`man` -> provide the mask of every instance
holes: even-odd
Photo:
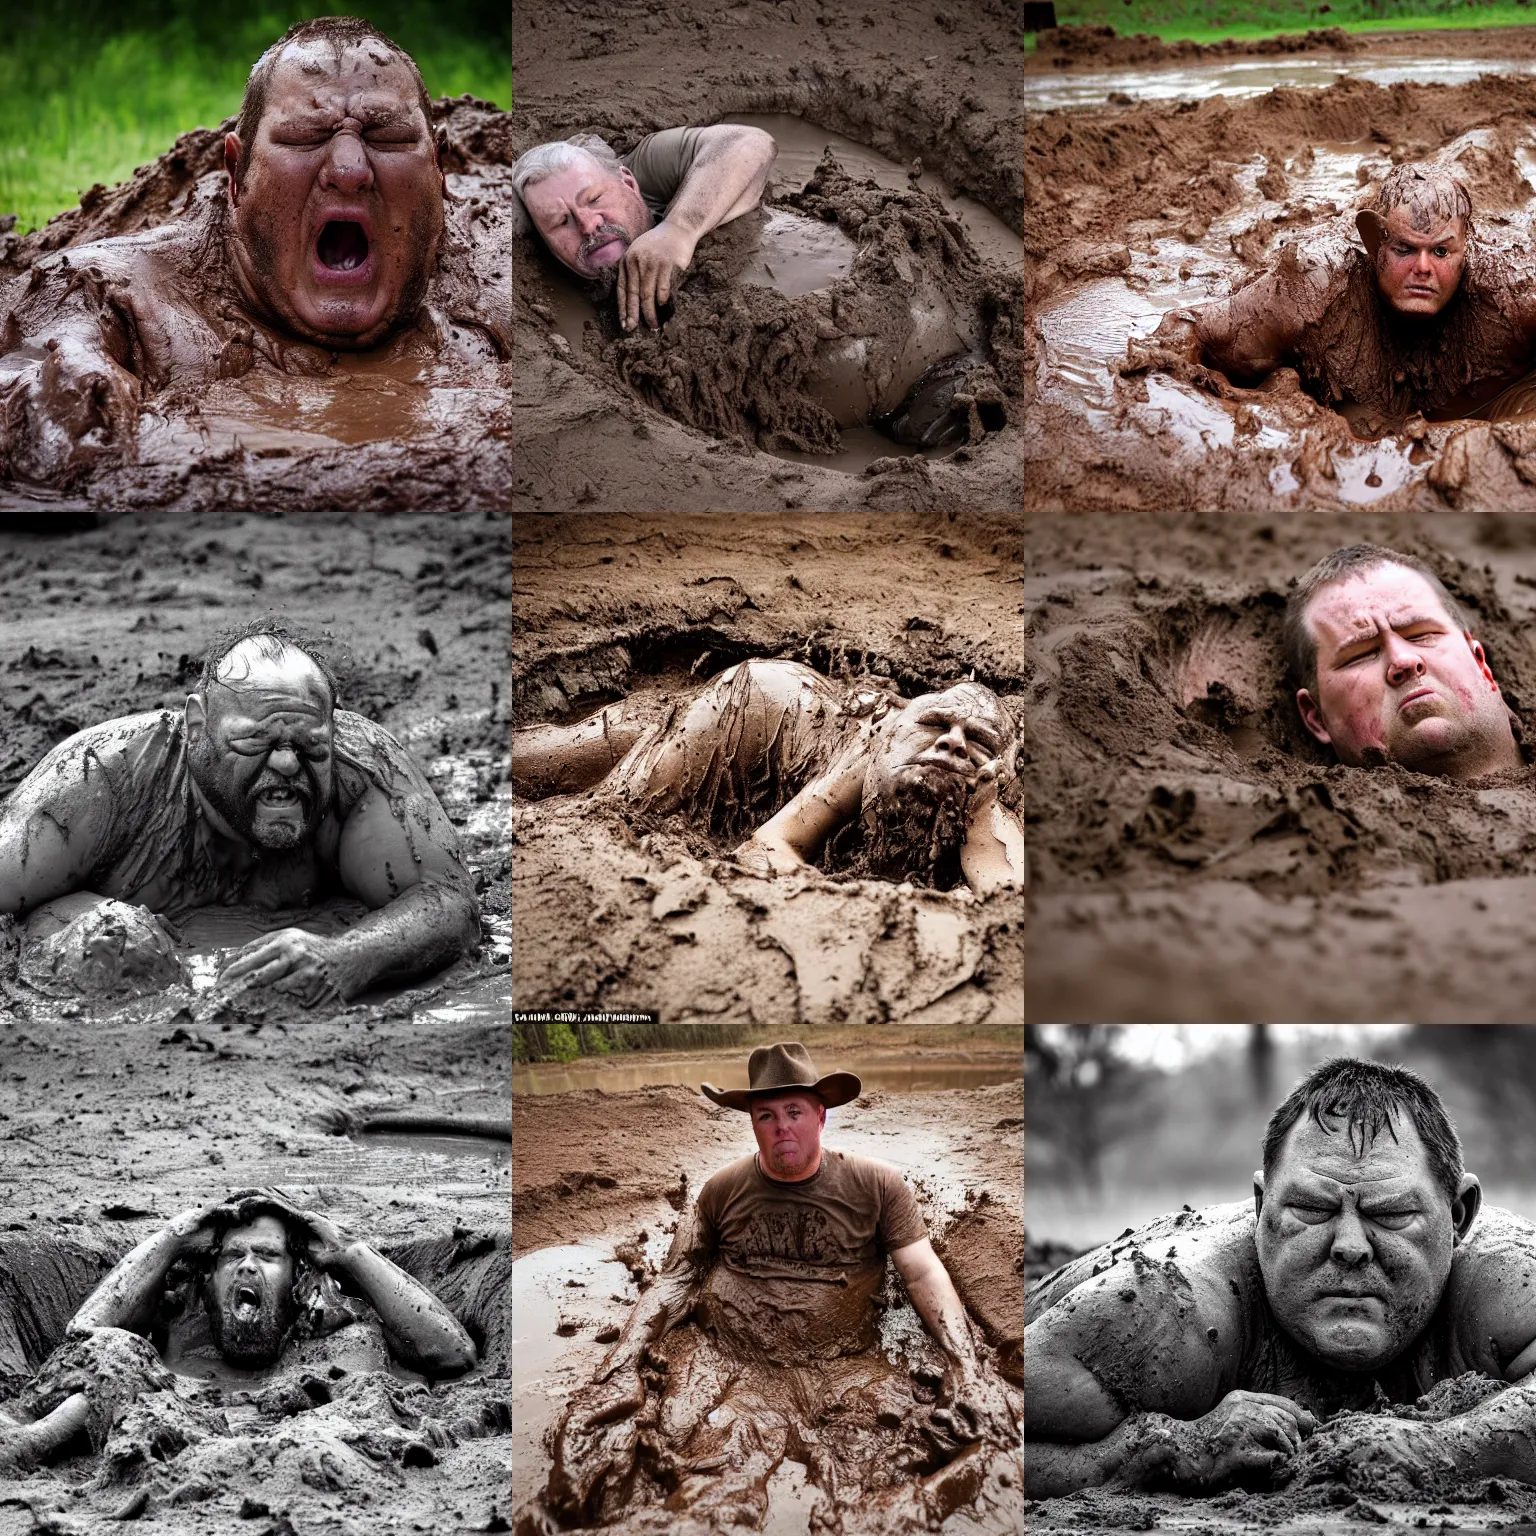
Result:
[[[1390,759],[1416,772],[1470,780],[1523,767],[1512,721],[1483,649],[1459,606],[1425,562],[1380,546],[1361,544],[1337,550],[1304,574],[1289,597],[1283,631],[1285,651],[1301,716],[1309,732],[1351,767]]]
[[[350,1237],[328,1219],[270,1193],[246,1192],[200,1211],[186,1211],[130,1251],[104,1279],[71,1320],[65,1342],[25,1391],[0,1433],[0,1461],[14,1468],[44,1461],[84,1428],[99,1451],[121,1413],[139,1392],[167,1388],[176,1376],[203,1378],[230,1388],[256,1389],[290,1371],[317,1367],[332,1380],[353,1372],[403,1370],[434,1378],[458,1375],[476,1365],[476,1348],[463,1327],[429,1291],[362,1240]]]
[[[757,207],[778,149],[769,133],[748,126],[723,124],[704,128],[675,128],[645,136],[628,155],[618,156],[603,139],[590,135],[538,145],[522,155],[513,167],[512,182],[538,234],[556,258],[577,275],[606,287],[616,284],[622,327],[633,331],[642,315],[650,328],[658,327],[658,308],[669,302],[703,235]]]
[[[752,660],[721,672],[699,695],[651,720],[643,704],[616,704],[573,726],[536,726],[513,732],[512,774],[515,788],[533,797],[603,785],[603,793],[649,815],[690,814],[719,832],[741,832],[767,817],[734,853],[746,866],[764,875],[795,873],[820,856],[827,867],[949,888],[963,881],[979,895],[1023,887],[1023,828],[1013,801],[1019,731],[992,690],[968,681],[908,702],[868,687],[848,695],[806,665],[778,660]]]
[[[1014,1403],[980,1360],[962,1304],[928,1239],[914,1200],[895,1167],[822,1146],[826,1112],[858,1097],[862,1084],[851,1072],[818,1076],[805,1046],[791,1041],[752,1051],[746,1090],[701,1089],[715,1104],[748,1114],[758,1149],[710,1177],[679,1225],[662,1273],[641,1298],[590,1385],[575,1394],[557,1430],[548,1502],[566,1522],[616,1514],[631,1497],[640,1434],[657,1435],[661,1461],[681,1479],[665,1504],[674,1531],[704,1520],[760,1527],[768,1507],[767,1483],[789,1447],[821,1491],[816,1528],[907,1529],[900,1521],[969,1503],[1019,1442]],[[888,1255],[945,1362],[937,1406],[925,1411],[912,1396],[910,1378],[877,1353],[876,1311]],[[647,1361],[666,1359],[666,1386],[660,1403],[647,1403]],[[662,1341],[692,1315],[703,1332]],[[869,1482],[871,1464],[886,1469],[882,1481]],[[927,1437],[927,1452],[916,1450],[913,1436]]]
[[[1470,193],[1453,173],[1432,166],[1405,164],[1391,171],[1355,222],[1364,249],[1354,245],[1334,226],[1305,243],[1286,245],[1275,268],[1225,300],[1167,314],[1148,343],[1131,342],[1129,356],[1134,368],[1154,367],[1170,356],[1218,369],[1239,385],[1256,382],[1283,365],[1296,368],[1307,391],[1372,431],[1418,414],[1448,417],[1469,412],[1530,363],[1536,331],[1536,290],[1498,253],[1481,249],[1473,227]]]
[[[1091,1486],[1205,1491],[1238,1481],[1264,1486],[1276,1475],[1344,1462],[1356,1484],[1430,1489],[1492,1474],[1535,1483],[1536,1228],[1502,1210],[1481,1210],[1479,1181],[1464,1170],[1459,1140],[1434,1089],[1407,1069],[1340,1057],[1315,1069],[1274,1113],[1268,1125],[1251,1210],[1233,1204],[1161,1219],[1079,1259],[1034,1285],[1027,1300],[1026,1357],[1030,1497],[1053,1497]],[[1434,1383],[1475,1371],[1514,1385],[1459,1416],[1432,1422],[1350,1419],[1347,1458],[1322,1423],[1342,1409],[1414,1401]]]
[[[478,943],[478,909],[452,826],[409,754],[382,728],[337,706],[336,680],[318,654],[278,621],[263,621],[209,648],[197,688],[180,712],[159,709],[86,728],[55,747],[0,807],[0,912],[25,920],[22,942],[68,948],[72,931],[121,918],[120,902],[171,916],[208,905],[241,903],[267,910],[299,907],[340,891],[373,910],[338,938],[287,927],[252,942],[224,961],[218,981],[229,988],[274,989],[307,1006],[356,995],[378,982],[433,972]]]
[[[65,478],[107,455],[132,453],[139,408],[159,392],[192,391],[259,366],[312,376],[327,373],[333,353],[393,346],[412,358],[429,351],[478,361],[506,357],[511,347],[492,292],[476,288],[468,261],[456,261],[453,282],[435,291],[441,256],[467,249],[468,232],[445,227],[445,185],[429,100],[414,60],[364,20],[323,16],[292,27],[253,67],[235,129],[225,141],[225,196],[196,200],[183,217],[136,234],[106,239],[41,258],[13,293],[14,310],[0,317],[0,473],[38,481]]]

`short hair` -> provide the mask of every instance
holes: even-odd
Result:
[[[1411,227],[1422,232],[1431,232],[1455,216],[1462,218],[1470,230],[1472,210],[1471,195],[1465,183],[1451,171],[1432,165],[1406,163],[1396,167],[1383,179],[1372,202],[1372,209],[1384,220],[1399,207],[1409,210]]]
[[[1360,1156],[1383,1130],[1397,1140],[1393,1119],[1405,1113],[1423,1141],[1432,1175],[1451,1203],[1457,1199],[1464,1169],[1461,1143],[1438,1095],[1424,1079],[1410,1069],[1351,1057],[1336,1057],[1314,1068],[1270,1117],[1263,1141],[1263,1169],[1267,1184],[1289,1131],[1306,1114],[1326,1133],[1332,1133],[1323,1116],[1344,1116],[1350,1145]]]
[[[329,689],[333,708],[340,706],[339,685],[321,636],[314,635],[297,625],[269,616],[221,631],[210,643],[203,656],[196,691],[205,695],[211,687],[223,681],[217,677],[218,669],[230,652],[245,641],[256,640],[259,654],[270,660],[279,660],[285,650],[297,650],[313,662],[324,678]]]
[[[542,180],[558,171],[579,165],[584,160],[593,161],[604,174],[616,179],[622,168],[618,155],[606,141],[596,135],[578,134],[568,139],[543,143],[524,152],[512,166],[511,183],[514,192],[521,201],[525,188]]]
[[[228,1232],[250,1226],[263,1217],[272,1217],[281,1225],[290,1256],[297,1262],[304,1256],[304,1245],[291,1211],[278,1201],[258,1193],[231,1196],[228,1213],[220,1213],[211,1223],[214,1236],[211,1252],[216,1261]]]
[[[234,132],[241,145],[241,156],[237,185],[243,185],[252,144],[265,109],[270,80],[282,52],[290,42],[316,40],[330,41],[340,50],[357,43],[372,39],[380,43],[408,65],[414,80],[429,136],[434,125],[431,101],[418,66],[410,54],[365,19],[349,16],[322,16],[294,24],[258,58],[249,74]]]
[[[1451,621],[1462,631],[1471,629],[1468,617],[1433,569],[1424,560],[1381,546],[1362,543],[1338,549],[1320,560],[1298,579],[1288,598],[1282,628],[1282,644],[1290,677],[1310,691],[1316,692],[1316,643],[1306,623],[1307,610],[1318,591],[1385,565],[1397,565],[1421,575],[1434,590]]]

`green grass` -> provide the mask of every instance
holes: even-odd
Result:
[[[67,15],[31,26],[10,24],[0,36],[0,213],[17,213],[21,231],[38,227],[54,214],[77,203],[81,192],[98,182],[111,186],[163,152],[181,132],[214,125],[237,111],[249,69],[261,52],[295,20],[327,12],[365,15],[414,55],[431,95],[471,93],[507,107],[511,88],[510,35],[500,44],[482,32],[460,31],[441,19],[442,8],[415,4],[371,5],[354,2],[329,6],[267,5],[254,16],[208,6],[223,30],[213,29],[180,5],[160,8],[181,15],[120,30],[81,26]]]
[[[1111,24],[1120,34],[1149,33],[1168,41],[1187,40],[1210,42],[1225,38],[1257,38],[1338,25],[1350,33],[1395,30],[1444,30],[1536,24],[1536,2],[1523,6],[1504,0],[1317,0],[1270,0],[1253,6],[1226,0],[1070,0],[1064,4],[1058,0],[1056,13],[1060,25]]]

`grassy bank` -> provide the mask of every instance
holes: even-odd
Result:
[[[1505,0],[1301,0],[1270,0],[1253,6],[1225,0],[1071,0],[1065,4],[1058,0],[1056,11],[1060,25],[1113,25],[1118,33],[1148,33],[1168,41],[1185,40],[1209,42],[1225,38],[1257,38],[1334,26],[1353,32],[1482,28],[1536,24],[1536,3],[1521,5]]]
[[[150,7],[36,6],[8,12],[0,23],[0,213],[17,213],[21,230],[33,229],[76,201],[94,183],[114,184],[160,154],[187,128],[215,125],[237,110],[248,73],[259,54],[294,21],[325,12],[365,15],[414,56],[432,95],[471,93],[505,106],[510,104],[510,33],[497,40],[480,6],[425,5],[412,0],[374,5],[353,2],[333,5],[263,4],[247,14],[183,3]]]

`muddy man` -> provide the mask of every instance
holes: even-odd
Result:
[[[767,1483],[785,1455],[805,1463],[818,1497],[811,1528],[884,1533],[932,1529],[959,1505],[970,1505],[982,1529],[1015,1530],[1021,1513],[1018,1400],[980,1359],[963,1305],[927,1236],[913,1197],[894,1166],[822,1146],[827,1111],[857,1098],[861,1080],[846,1071],[819,1076],[804,1046],[791,1041],[752,1051],[746,1090],[701,1089],[715,1104],[748,1115],[758,1149],[709,1177],[678,1226],[664,1268],[636,1306],[592,1382],[574,1395],[558,1427],[545,1513],[570,1524],[624,1518],[624,1530],[682,1532],[761,1527],[768,1505]],[[944,1361],[936,1403],[919,1401],[909,1372],[879,1351],[876,1307],[889,1257]],[[664,1508],[629,1508],[641,1441],[672,1489]],[[661,1397],[647,1391],[664,1359]],[[691,1316],[700,1327],[675,1333]]]
[[[278,623],[262,620],[209,649],[197,687],[180,711],[159,709],[86,728],[54,747],[0,807],[0,912],[23,920],[23,966],[30,945],[89,955],[102,943],[128,963],[133,949],[164,938],[151,912],[175,916],[195,908],[237,902],[268,910],[300,907],[331,893],[347,893],[373,910],[338,938],[287,927],[249,943],[223,963],[219,986],[275,990],[307,1006],[356,995],[374,983],[434,972],[477,945],[478,907],[451,823],[407,751],[381,727],[336,705],[336,681],[325,664]]]
[[[63,1342],[0,1420],[0,1469],[16,1472],[41,1463],[84,1430],[98,1452],[140,1392],[162,1400],[177,1376],[215,1380],[226,1387],[256,1390],[289,1373],[338,1377],[357,1372],[402,1370],[433,1379],[458,1375],[476,1365],[476,1348],[463,1327],[431,1292],[377,1251],[318,1213],[298,1209],[273,1192],[244,1191],[205,1209],[184,1212],[124,1256],[74,1315]]]
[[[167,224],[43,256],[10,292],[8,312],[0,312],[0,474],[32,481],[63,481],[106,456],[132,455],[139,409],[158,391],[190,391],[261,367],[317,376],[329,370],[331,354],[393,347],[409,360],[431,355],[484,363],[511,355],[505,298],[475,278],[465,209],[445,202],[446,186],[428,98],[414,60],[365,21],[324,16],[295,26],[261,56],[251,73],[235,130],[225,137],[226,187]]]
[[[1205,1491],[1236,1483],[1262,1487],[1293,1477],[1340,1476],[1383,1497],[1419,1498],[1462,1479],[1501,1476],[1536,1485],[1536,1228],[1507,1212],[1481,1206],[1480,1182],[1464,1169],[1458,1136],[1434,1090],[1411,1070],[1339,1057],[1316,1068],[1275,1111],[1266,1130],[1252,1201],[1161,1218],[1071,1262],[1033,1286],[1026,1300],[1025,1361],[1029,1494],[1042,1499],[1097,1486]],[[1327,1423],[1343,1410],[1413,1402],[1433,1386],[1470,1371],[1509,1385],[1468,1411],[1434,1422],[1358,1414]]]
[[[721,833],[752,832],[734,851],[738,862],[764,876],[794,874],[819,859],[830,870],[949,888],[963,883],[978,895],[1024,888],[1024,837],[1016,767],[1020,744],[1016,724],[991,689],[969,680],[906,702],[878,687],[843,689],[802,663],[754,659],[726,669],[695,695],[649,718],[643,705],[622,702],[572,726],[538,725],[513,731],[512,778],[517,792],[533,798],[591,788],[646,815],[689,815]]]
[[[1502,254],[1481,249],[1474,233],[1470,192],[1457,176],[1433,165],[1404,164],[1391,171],[1354,222],[1363,247],[1354,245],[1334,224],[1318,236],[1285,246],[1276,267],[1227,299],[1166,315],[1153,336],[1128,345],[1128,367],[1136,372],[1170,360],[1209,365],[1240,385],[1254,384],[1282,366],[1294,367],[1308,393],[1371,430],[1402,423],[1416,415],[1450,418],[1477,410],[1531,364],[1536,345],[1536,286]]]

